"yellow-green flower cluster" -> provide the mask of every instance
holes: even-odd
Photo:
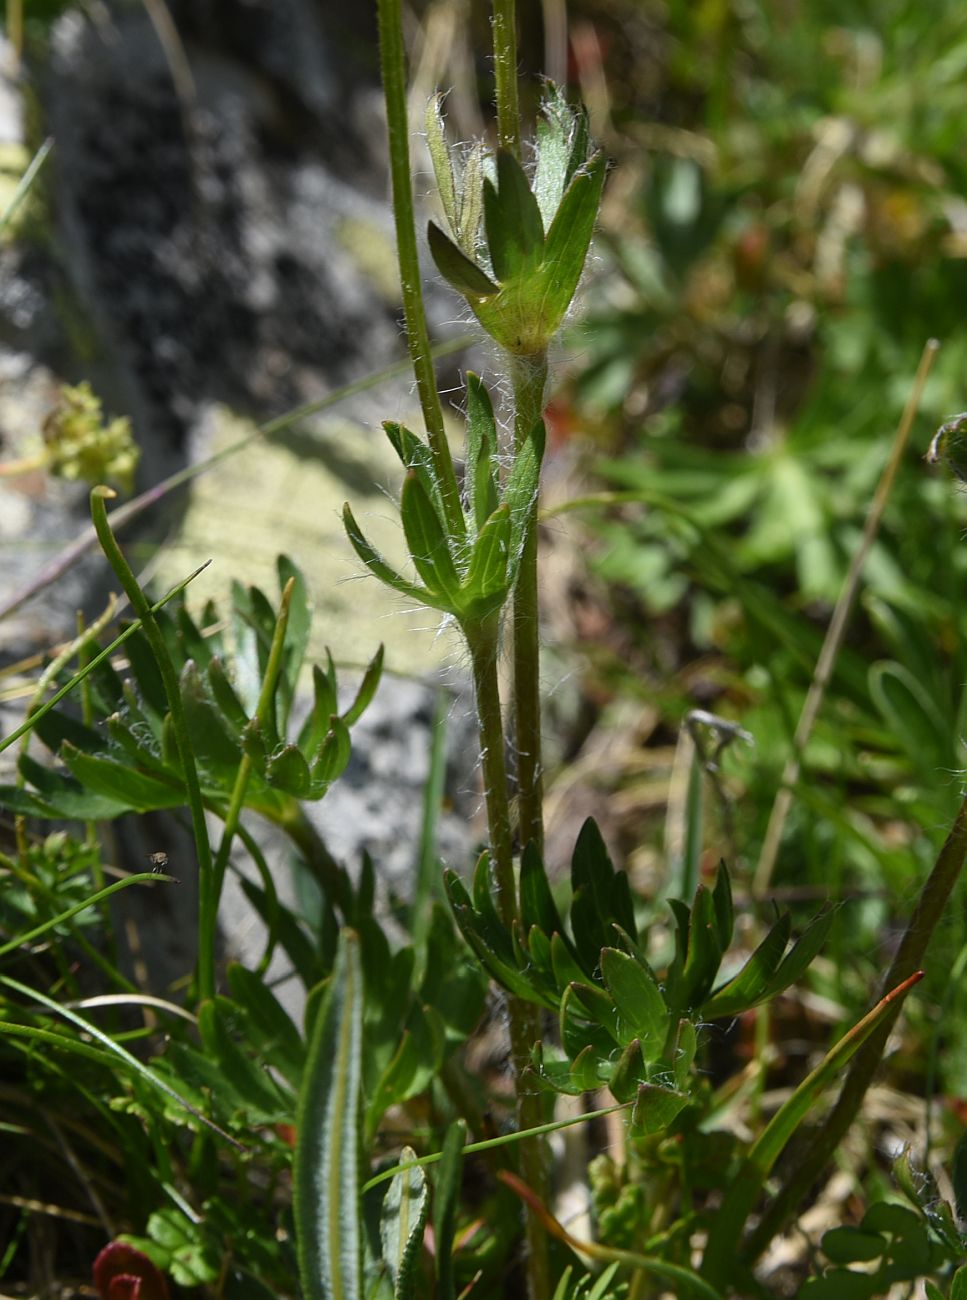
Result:
[[[130,492],[140,452],[133,440],[130,419],[118,416],[105,424],[102,414],[102,403],[86,381],[76,386],[62,386],[59,404],[46,420],[43,430],[46,454],[46,464],[50,473],[74,481],[79,480],[94,484],[110,482]]]

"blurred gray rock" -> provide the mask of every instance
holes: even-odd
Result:
[[[337,387],[378,370],[401,355],[372,6],[337,6],[325,0],[171,0],[176,35],[152,27],[148,6],[119,0],[69,9],[51,28],[48,49],[21,74],[56,147],[44,170],[37,228],[0,247],[0,433],[4,458],[24,453],[55,401],[58,383],[89,379],[110,414],[130,414],[142,453],[139,487],[149,486],[181,466],[205,441],[216,404],[257,421],[323,397]],[[403,887],[415,854],[434,694],[431,686],[388,680],[355,736],[354,765],[321,807],[321,827],[337,856],[353,861],[366,846]],[[13,558],[0,575],[0,605],[25,585],[87,522],[87,489],[37,479],[5,483],[0,489],[1,543]],[[93,556],[0,627],[0,652],[8,658],[71,633],[76,606],[99,609],[108,575]],[[462,704],[449,798],[465,813],[476,806],[474,758]],[[143,854],[169,848],[163,821],[119,826],[118,856],[126,867],[143,866]],[[372,399],[361,399],[354,412],[362,437],[379,443],[378,415],[399,418],[409,402],[405,385],[381,412]],[[19,84],[9,70],[0,87],[0,142],[21,132]],[[441,822],[441,849],[456,866],[468,860],[473,838],[462,815]],[[135,537],[175,536],[186,498],[171,495]],[[289,497],[270,501],[257,471],[241,516],[289,512]],[[367,457],[314,456],[331,477],[355,473]],[[185,972],[186,951],[170,948],[161,981]],[[232,539],[228,562],[245,581],[246,542]],[[137,920],[139,930],[161,924],[154,900]],[[379,638],[350,648],[357,660],[369,659]],[[171,826],[172,861],[187,851]],[[226,933],[239,935],[244,921],[229,912]],[[421,652],[419,659],[431,676],[441,659]],[[441,296],[437,315],[452,313],[452,304]],[[192,909],[171,903],[184,918]],[[309,441],[319,429],[306,421]]]

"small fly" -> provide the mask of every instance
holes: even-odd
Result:
[[[146,855],[151,865],[151,869],[152,873],[157,874],[164,872],[169,866],[169,859],[167,853],[163,851],[158,851]]]

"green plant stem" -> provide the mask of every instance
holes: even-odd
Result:
[[[582,1124],[586,1124],[629,1109],[634,1105],[633,1101],[612,1105],[598,1110],[586,1112],[560,1120],[543,1123],[533,1130],[512,1132],[465,1145],[462,1150],[463,1155],[485,1153],[495,1149]],[[443,1152],[439,1151],[411,1160],[403,1161],[372,1176],[363,1185],[361,1190],[364,1195],[377,1186],[408,1170],[437,1163],[443,1158]]]
[[[243,753],[237,772],[224,821],[223,831],[214,865],[214,881],[213,890],[216,910],[218,905],[234,837],[237,831],[252,767],[252,757],[247,753]],[[279,611],[254,717],[263,729],[271,709],[281,668],[292,593],[295,585],[295,578],[290,578],[282,593]]]
[[[796,1166],[771,1202],[743,1252],[749,1262],[754,1261],[779,1231],[832,1157],[858,1113],[867,1090],[879,1064],[900,1009],[898,1003],[866,1040],[854,1057],[835,1106],[821,1127],[814,1133]],[[915,911],[883,982],[883,990],[892,989],[910,977],[920,966],[931,938],[967,860],[967,801],[965,797],[930,875],[924,885]]]
[[[141,622],[161,675],[171,716],[173,733],[184,778],[198,861],[199,879],[198,886],[199,916],[197,976],[198,994],[201,999],[211,998],[215,991],[215,941],[217,903],[213,865],[202,795],[181,698],[180,685],[153,610],[118,545],[108,522],[105,501],[117,495],[110,489],[99,485],[91,491],[92,520],[102,549]]]
[[[511,931],[520,919],[513,865],[513,849],[498,677],[499,624],[495,618],[486,623],[464,628],[471,654],[479,725],[481,752],[497,907],[504,925]],[[507,1000],[512,1062],[515,1076],[518,1129],[535,1129],[542,1120],[540,1095],[521,1088],[521,1075],[530,1058],[531,1049],[540,1036],[539,1010],[532,1005],[512,996]],[[547,1236],[538,1215],[529,1207],[526,1212],[527,1266],[529,1300],[547,1300],[551,1292]],[[521,1172],[525,1181],[541,1200],[545,1199],[548,1184],[547,1161],[542,1141],[527,1144],[521,1151]]]
[[[539,499],[535,494],[524,534],[523,549],[513,604],[514,699],[520,838],[522,846],[532,841],[542,853],[544,839],[538,576],[537,567],[537,531]],[[545,352],[532,357],[510,359],[515,411],[515,443],[517,450],[541,419],[547,376],[547,356]]]
[[[499,146],[520,158],[520,119],[517,78],[516,0],[493,0],[493,37],[495,88]]]
[[[496,890],[496,906],[504,926],[510,931],[519,916],[513,865],[512,837],[498,677],[498,625],[492,618],[488,623],[464,627],[471,656],[478,720],[492,867]]]
[[[417,249],[410,171],[406,60],[402,33],[401,0],[378,0],[379,35],[382,77],[386,109],[393,204],[407,340],[448,527],[452,537],[463,538],[466,530],[453,463],[446,437],[442,410],[436,384],[423,303],[421,277]]]

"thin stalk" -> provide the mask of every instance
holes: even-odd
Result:
[[[105,500],[116,495],[111,489],[101,486],[91,491],[91,505],[93,524],[104,553],[140,620],[161,675],[171,716],[173,733],[184,780],[192,824],[199,869],[199,920],[197,977],[199,998],[206,999],[215,995],[215,939],[217,902],[212,857],[201,790],[181,698],[180,685],[153,610],[118,545],[108,523]]]
[[[814,1133],[796,1166],[769,1205],[743,1252],[751,1262],[764,1250],[831,1159],[859,1111],[867,1090],[879,1064],[900,1009],[899,1002],[870,1035],[854,1057],[835,1106],[822,1126]],[[908,979],[920,967],[930,940],[967,860],[967,800],[965,796],[932,871],[922,889],[916,909],[883,982],[884,991],[891,990]]]
[[[498,662],[498,634],[495,621],[475,628],[465,627],[471,656],[478,721],[493,874],[496,887],[496,906],[504,925],[509,931],[519,918],[514,874],[511,824],[497,666]]]
[[[514,711],[520,831],[519,836],[522,846],[532,841],[541,852],[544,843],[542,747],[540,683],[539,601],[537,563],[537,530],[539,498],[535,495],[525,530],[523,548],[513,603]],[[532,357],[510,359],[515,409],[515,445],[518,450],[542,416],[544,394],[547,377],[547,356],[545,352]]]
[[[495,83],[499,146],[520,158],[520,119],[517,77],[516,0],[493,0],[493,18],[492,22]]]
[[[927,378],[940,344],[931,338],[924,347],[911,392],[897,429],[890,457],[879,482],[866,519],[860,543],[853,557],[842,589],[833,612],[793,739],[792,751],[785,765],[770,816],[758,864],[753,879],[753,893],[760,896],[768,889],[778,854],[782,835],[794,796],[794,787],[799,777],[802,754],[813,728],[827,688],[855,599],[864,565],[877,533],[909,436]]]
[[[464,628],[471,654],[480,736],[481,752],[497,907],[504,925],[510,930],[518,923],[519,911],[513,865],[513,848],[504,747],[504,738],[497,669],[499,641],[497,620],[491,620],[485,625]],[[512,1062],[516,1083],[518,1129],[535,1129],[542,1121],[540,1096],[520,1088],[520,1076],[530,1057],[531,1049],[540,1036],[539,1010],[530,1004],[510,996],[507,1001]],[[547,1300],[551,1291],[547,1236],[538,1214],[529,1206],[526,1213],[527,1269],[529,1300]],[[525,1145],[521,1153],[521,1172],[526,1182],[542,1200],[546,1196],[548,1184],[547,1163],[543,1142]]]
[[[252,759],[248,753],[243,753],[237,772],[224,822],[222,835],[214,865],[214,904],[217,909],[234,837],[237,831],[252,767]],[[294,577],[289,579],[282,593],[279,611],[255,714],[256,721],[263,727],[271,709],[281,668],[292,593],[296,582]]]
[[[382,77],[386,109],[393,204],[407,340],[448,527],[452,537],[461,538],[465,535],[465,525],[453,463],[446,437],[442,409],[436,384],[423,303],[421,277],[417,249],[410,168],[406,62],[402,31],[401,0],[378,0],[379,33]]]

